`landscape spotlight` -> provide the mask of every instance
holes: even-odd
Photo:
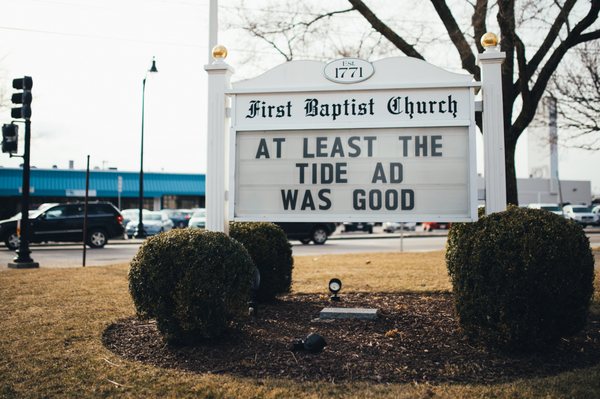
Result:
[[[293,351],[305,351],[311,353],[318,353],[322,351],[327,344],[325,340],[321,335],[314,333],[310,333],[304,340],[298,339],[294,340],[290,349]]]
[[[332,294],[330,298],[333,301],[339,301],[340,299],[337,295],[340,290],[341,290],[342,284],[341,280],[337,279],[338,278],[334,278],[329,281],[328,287],[329,285],[329,289]]]

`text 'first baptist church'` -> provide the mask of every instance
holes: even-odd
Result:
[[[449,114],[456,119],[458,104],[451,94],[442,99],[420,100],[414,100],[407,96],[393,96],[387,102],[387,111],[393,115],[405,114],[411,119],[417,114]],[[360,102],[353,98],[336,103],[324,103],[315,98],[305,98],[304,103],[304,117],[319,117],[330,118],[334,121],[343,116],[366,116],[375,114],[375,102],[373,98],[366,101]],[[274,105],[261,100],[250,100],[248,112],[245,118],[251,119],[260,118],[281,118],[292,117],[293,106],[291,99],[283,104]]]

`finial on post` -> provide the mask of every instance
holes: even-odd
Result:
[[[223,60],[227,57],[228,53],[228,51],[225,46],[221,45],[216,45],[212,50],[212,55],[215,62],[223,62]]]
[[[497,35],[491,32],[486,32],[481,38],[481,45],[487,50],[485,51],[491,50],[495,50],[499,43],[499,39],[498,39]]]

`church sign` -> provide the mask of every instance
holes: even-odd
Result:
[[[226,93],[232,97],[229,186],[230,218],[241,221],[359,221],[366,222],[403,221],[471,221],[477,219],[474,88],[478,86],[471,76],[451,73],[419,60],[398,56],[372,63],[354,59],[342,59],[326,64],[309,61],[295,61],[284,64],[254,79],[237,83]]]

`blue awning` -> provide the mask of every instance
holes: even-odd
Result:
[[[85,184],[86,172],[81,170],[39,169],[32,169],[30,178],[31,196],[53,197],[72,196],[81,197],[85,191]],[[144,172],[144,197],[160,197],[165,195],[184,196],[205,196],[205,174],[185,174]],[[91,196],[100,197],[118,197],[118,183],[119,175],[122,179],[122,188],[121,197],[137,197],[139,193],[139,172],[130,172],[110,170],[106,171],[90,170],[90,182],[89,187]],[[0,168],[0,196],[17,196],[21,195],[22,177],[22,169]]]

